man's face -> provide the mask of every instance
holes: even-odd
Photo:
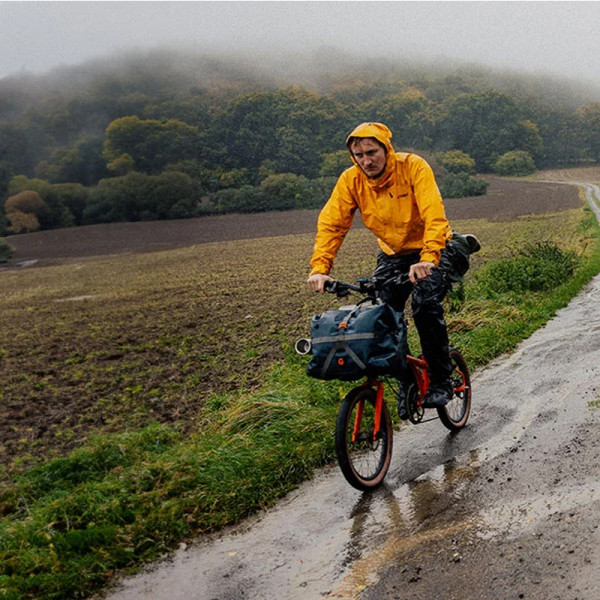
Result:
[[[351,145],[350,149],[356,161],[366,175],[371,178],[375,178],[381,175],[385,169],[386,161],[386,153],[383,147],[371,139],[366,138],[355,142]]]

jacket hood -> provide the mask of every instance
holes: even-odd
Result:
[[[394,153],[394,149],[391,143],[392,133],[388,127],[382,123],[372,122],[366,122],[357,126],[349,135],[346,140],[347,146],[352,137],[359,137],[364,138],[371,137],[376,139],[386,147],[388,153]]]
[[[369,138],[374,138],[386,147],[386,166],[383,172],[378,178],[374,179],[366,177],[368,184],[372,187],[386,187],[395,168],[396,158],[395,151],[391,143],[392,133],[388,127],[382,123],[372,122],[366,122],[357,126],[349,135],[346,140],[346,144],[350,151],[349,142],[352,137]],[[350,152],[352,161],[364,175],[363,171],[355,160],[352,152]]]

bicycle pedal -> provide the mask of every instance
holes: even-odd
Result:
[[[408,420],[409,418],[409,411],[407,407],[404,402],[401,403],[399,402],[397,407],[398,415],[401,420]]]

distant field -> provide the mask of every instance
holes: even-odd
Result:
[[[314,232],[318,213],[317,209],[279,213],[275,212],[258,214],[218,216],[184,220],[152,222],[107,224],[13,236],[8,239],[16,251],[10,264],[17,265],[27,261],[38,261],[39,265],[54,264],[65,259],[140,252],[147,252],[214,242],[269,237]],[[547,184],[506,180],[485,176],[491,184],[485,197],[446,200],[447,216],[451,221],[472,218],[504,220],[519,216],[564,210],[580,206],[577,190],[560,184]],[[363,225],[357,215],[354,223],[359,227]]]
[[[535,179],[542,180],[547,180],[571,182],[600,183],[600,167],[596,166],[586,167],[564,169],[556,169],[536,172]]]

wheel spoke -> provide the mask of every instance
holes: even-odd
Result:
[[[461,354],[456,350],[452,348],[450,355],[454,369],[452,376],[452,380],[454,389],[454,394],[452,399],[448,404],[443,407],[438,409],[439,418],[446,427],[451,430],[456,430],[462,428],[466,423],[470,412],[471,398],[470,375],[465,361]]]

